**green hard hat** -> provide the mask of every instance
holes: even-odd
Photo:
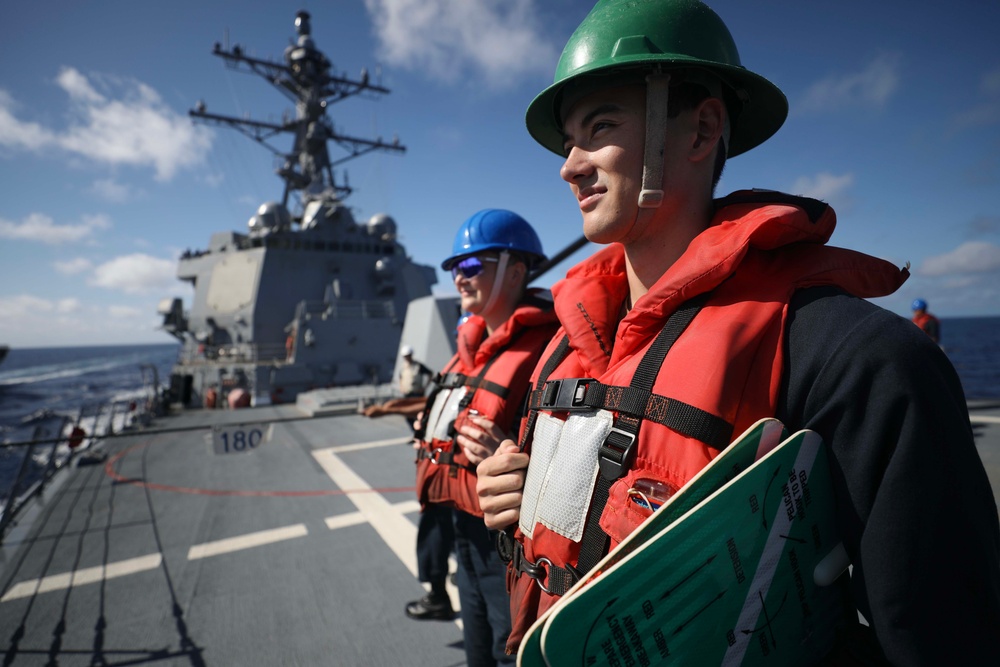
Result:
[[[568,40],[558,63],[553,83],[533,100],[526,113],[527,128],[532,137],[546,148],[562,156],[564,142],[560,114],[562,95],[568,85],[578,85],[593,89],[644,80],[641,75],[657,64],[667,71],[679,68],[710,73],[733,93],[726,96],[730,114],[731,134],[728,156],[732,157],[759,145],[776,132],[787,116],[788,106],[784,94],[768,80],[744,68],[730,32],[716,13],[699,0],[600,0]]]

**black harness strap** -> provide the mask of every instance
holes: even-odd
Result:
[[[442,378],[442,387],[454,389],[465,386],[471,388],[473,392],[479,389],[483,389],[494,394],[502,399],[506,399],[509,393],[508,388],[480,377],[470,377],[461,373],[449,373]]]
[[[567,356],[570,350],[569,340],[569,336],[564,336],[557,346],[550,357],[546,361],[541,370],[537,379],[538,386],[545,387],[547,383],[547,378],[555,369]],[[529,442],[537,418],[538,408],[533,406],[528,403],[528,420],[519,445],[519,451],[524,452]],[[527,394],[530,397],[533,393],[529,387]]]
[[[506,563],[512,563],[517,555],[521,554],[520,545],[514,538],[514,525],[497,532],[496,549],[502,561]],[[548,377],[566,357],[570,351],[569,340],[568,336],[563,336],[553,353],[545,362],[540,370],[537,382],[540,386],[544,386]],[[519,452],[524,452],[530,442],[538,410],[529,406],[528,419],[519,444]],[[515,572],[523,571],[520,567],[521,563],[529,563],[526,559],[519,559],[515,564]],[[530,386],[526,398],[532,394]]]
[[[494,353],[484,366],[480,373],[474,378],[465,378],[464,385],[471,388],[459,403],[459,409],[464,409],[470,405],[473,397],[478,389],[482,388],[496,395],[502,399],[506,399],[509,393],[509,388],[492,382],[485,379],[486,374],[494,363],[526,332],[527,328],[522,328],[514,334],[508,342]]]
[[[675,399],[649,392],[633,386],[606,385],[589,378],[569,378],[548,381],[543,388],[532,392],[529,405],[532,409],[543,409],[556,412],[604,409],[626,414],[663,425],[681,434],[698,440],[717,449],[724,449],[731,441],[733,425],[713,414]]]
[[[581,541],[581,548],[577,568],[580,575],[590,571],[607,552],[610,538],[598,524],[607,501],[610,488],[615,481],[625,475],[633,463],[642,418],[633,414],[620,413],[598,453],[599,472]],[[637,413],[642,416],[660,368],[668,352],[699,311],[707,298],[706,294],[684,303],[668,320],[640,362],[631,382],[631,389],[636,390],[638,398],[645,396],[645,400],[633,400],[634,406],[644,405]]]
[[[416,459],[418,462],[425,459],[429,459],[433,464],[442,465],[448,465],[457,468],[463,468],[474,474],[477,468],[470,463],[461,464],[454,461],[454,451],[443,451],[440,447],[430,451],[425,448],[421,448],[417,450]]]

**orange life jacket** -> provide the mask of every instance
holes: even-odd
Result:
[[[781,384],[788,303],[796,289],[833,284],[858,297],[873,297],[892,293],[907,279],[907,273],[883,261],[859,253],[825,245],[836,223],[833,210],[821,202],[775,193],[738,192],[718,202],[712,223],[619,322],[627,288],[623,247],[611,245],[573,269],[552,289],[561,326],[532,377],[531,414],[520,439],[532,453],[508,576],[513,622],[507,650],[514,652],[530,624],[559,598],[556,594],[571,586],[580,559],[582,536],[595,488],[600,488],[597,456],[575,454],[594,449],[593,432],[606,443],[621,436],[608,431],[637,416],[638,436],[622,476],[610,483],[599,524],[613,549],[653,511],[630,499],[629,491],[640,477],[652,479],[671,489],[679,489],[754,421],[775,414]],[[670,316],[697,297],[705,302],[661,362],[651,390],[637,407],[632,387],[636,369]],[[539,375],[565,335],[570,343],[570,351],[539,386]],[[544,408],[576,399],[590,401],[589,411]],[[559,382],[567,378],[596,378],[597,384]],[[683,420],[692,414],[703,426],[691,429]],[[623,408],[631,400],[631,413]]]
[[[481,317],[473,316],[460,327],[458,335],[458,351],[435,381],[435,388],[427,403],[425,435],[417,459],[417,492],[422,508],[428,503],[447,505],[477,516],[483,516],[477,497],[475,469],[454,441],[455,425],[460,425],[473,410],[492,421],[506,433],[517,433],[529,377],[541,353],[558,326],[551,302],[536,290],[531,290],[528,297],[502,326],[486,337],[486,323]]]
[[[917,325],[922,330],[926,332],[928,328],[928,323],[938,323],[938,319],[934,316],[924,311],[923,313],[914,315],[912,319],[913,323]]]

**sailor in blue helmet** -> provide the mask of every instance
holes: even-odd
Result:
[[[932,339],[936,343],[940,344],[940,324],[938,318],[928,312],[928,304],[923,298],[917,298],[912,302],[911,307],[913,314],[912,321]]]
[[[451,253],[441,265],[451,272],[464,311],[470,316],[457,330],[457,352],[437,377],[422,420],[417,461],[417,491],[422,510],[417,548],[420,578],[431,583],[431,593],[408,606],[407,613],[414,617],[447,617],[451,608],[443,589],[441,559],[446,550],[437,545],[436,536],[449,533],[442,521],[453,519],[455,552],[458,563],[457,582],[468,665],[513,664],[515,658],[504,651],[510,628],[509,603],[505,579],[506,566],[499,558],[484,523],[476,492],[476,466],[495,451],[502,439],[516,434],[520,428],[521,408],[531,370],[558,325],[548,292],[526,288],[531,269],[546,258],[536,232],[522,217],[508,210],[486,209],[473,214],[457,229]]]
[[[499,209],[485,209],[473,215],[461,225],[454,238],[451,255],[440,264],[444,270],[452,271],[457,265],[463,275],[469,272],[468,267],[478,266],[484,261],[493,261],[494,255],[498,265],[495,274],[495,280],[502,279],[511,260],[511,253],[529,269],[545,259],[540,241],[533,228],[520,216],[510,211]],[[492,300],[483,306],[484,311],[502,294],[502,290],[491,290]]]

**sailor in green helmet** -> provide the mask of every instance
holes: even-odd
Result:
[[[769,191],[741,191],[717,200],[714,191],[726,161],[765,142],[787,118],[787,101],[776,85],[743,67],[730,31],[712,10],[697,0],[600,0],[569,40],[557,65],[555,81],[528,106],[526,127],[537,142],[563,159],[560,175],[568,183],[589,240],[607,246],[569,272],[552,290],[561,328],[537,365],[520,442],[507,441],[478,467],[477,489],[488,526],[501,531],[498,547],[507,558],[513,625],[507,649],[514,652],[528,627],[605,554],[639,525],[656,504],[636,502],[635,488],[660,488],[665,496],[684,485],[733,439],[761,417],[778,417],[791,432],[806,428],[820,433],[830,451],[838,531],[854,568],[837,581],[848,600],[834,643],[800,661],[836,664],[1000,664],[1000,528],[993,494],[974,444],[961,384],[947,357],[909,322],[864,300],[894,292],[907,277],[906,271],[859,253],[825,245],[835,226],[835,212],[823,202]]]

